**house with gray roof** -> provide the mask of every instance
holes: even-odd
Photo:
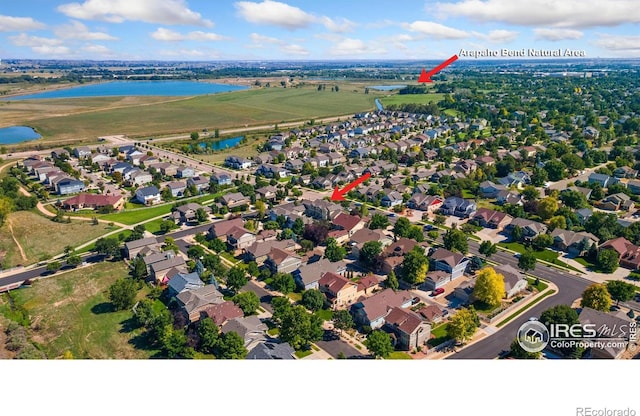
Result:
[[[329,272],[337,274],[343,274],[346,270],[346,264],[344,261],[334,262],[330,262],[327,258],[323,258],[316,262],[303,265],[293,272],[292,274],[297,283],[300,287],[304,287],[304,290],[316,289],[320,288],[318,282],[325,273]]]
[[[224,324],[221,328],[221,333],[235,332],[244,339],[244,345],[247,350],[251,350],[258,344],[266,341],[267,337],[267,331],[268,327],[256,315],[248,316],[231,319]]]
[[[191,273],[180,273],[176,275],[169,280],[168,285],[169,292],[174,296],[186,290],[191,290],[199,288],[204,286],[204,284],[196,271]]]
[[[196,289],[184,291],[178,294],[175,298],[179,306],[188,317],[190,322],[194,322],[200,319],[202,312],[208,307],[212,305],[219,304],[224,302],[223,295],[218,291],[214,285],[207,285]]]
[[[259,359],[263,360],[276,359],[294,359],[295,350],[287,343],[278,343],[271,341],[268,342],[258,343],[254,348],[249,351],[245,359]]]

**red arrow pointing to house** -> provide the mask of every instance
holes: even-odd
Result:
[[[435,74],[454,62],[459,58],[456,54],[444,62],[440,64],[428,72],[423,68],[418,80],[419,83],[429,83],[434,81],[431,80],[431,76],[435,75]]]
[[[336,186],[331,197],[331,201],[340,201],[344,200],[344,195],[356,187],[363,182],[370,178],[370,173],[365,173],[363,176],[346,185],[341,191],[337,185]]]

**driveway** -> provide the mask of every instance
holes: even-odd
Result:
[[[341,352],[348,358],[363,358],[365,355],[342,339],[333,334],[333,332],[329,330],[324,330],[323,340],[314,343],[332,356],[332,357],[337,359]]]

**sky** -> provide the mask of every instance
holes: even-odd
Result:
[[[637,0],[466,0],[431,1],[415,0],[382,1],[376,0],[267,0],[251,1],[195,0],[0,0],[0,59],[88,59],[209,61],[214,60],[334,60],[357,59],[445,59],[464,50],[572,49],[585,52],[587,57],[640,57],[640,11]]]

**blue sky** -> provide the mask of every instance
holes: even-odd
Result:
[[[383,59],[442,59],[457,54],[462,48],[476,50],[509,48],[564,49],[585,50],[588,57],[640,57],[640,13],[637,0],[462,0],[435,1],[415,0],[382,1],[370,0],[285,0],[281,1],[169,0],[3,0],[0,12],[0,58],[167,60],[250,60]]]

